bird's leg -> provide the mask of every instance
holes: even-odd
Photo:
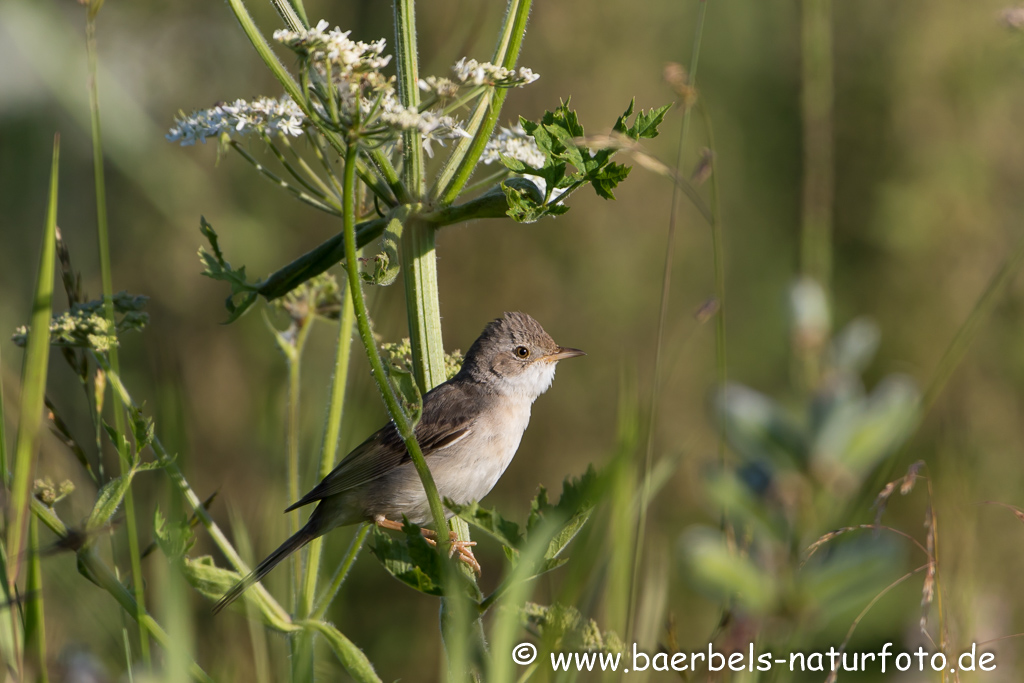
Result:
[[[453,531],[449,531],[450,540],[449,557],[453,556],[455,552],[459,553],[460,559],[471,568],[479,577],[482,573],[481,566],[474,556],[471,548],[476,545],[476,542],[459,540],[457,534]],[[386,519],[382,515],[374,518],[374,523],[379,527],[396,531],[400,531],[405,527],[402,523]],[[437,545],[437,535],[435,531],[422,527],[421,533],[426,541],[433,546]]]

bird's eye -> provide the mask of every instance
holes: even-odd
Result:
[[[514,349],[515,356],[521,359],[527,359],[530,355],[530,351],[527,347],[523,346],[519,346]]]

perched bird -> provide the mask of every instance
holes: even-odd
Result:
[[[457,375],[424,395],[422,414],[414,432],[441,497],[463,505],[481,499],[492,489],[511,461],[528,424],[533,402],[551,386],[558,360],[585,355],[581,350],[559,346],[531,316],[515,311],[489,323],[469,349]],[[313,503],[319,503],[305,525],[224,595],[214,608],[216,614],[293,552],[334,528],[366,521],[385,528],[400,529],[402,517],[420,526],[433,521],[425,491],[395,424],[389,423],[353,450],[319,484],[285,512]],[[475,566],[470,549],[459,546],[460,555]]]

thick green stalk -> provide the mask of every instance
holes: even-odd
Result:
[[[353,299],[358,330],[370,363],[374,377],[392,420],[405,444],[426,492],[435,528],[438,533],[438,551],[443,552],[449,541],[445,536],[445,512],[430,471],[413,432],[413,427],[404,412],[386,373],[372,333],[362,288],[362,281],[357,266],[355,222],[355,164],[357,153],[356,144],[350,143],[346,152],[343,187],[344,211],[344,238],[348,280]]]
[[[90,10],[87,15],[86,39],[89,76],[89,91],[94,174],[97,214],[97,235],[102,284],[106,318],[115,336],[116,331],[109,243],[109,235],[103,160],[103,151],[97,78],[97,56],[95,30],[95,13]],[[135,599],[141,605],[145,606],[144,584],[141,567],[141,560],[133,493],[130,487],[124,496],[124,513]],[[116,431],[123,435],[127,434],[124,416],[124,405],[115,393],[112,406]],[[149,643],[145,623],[140,620],[139,625],[140,651],[144,663],[147,667],[151,664]],[[121,442],[114,447],[118,449],[122,476],[126,475],[131,467],[130,457]],[[112,344],[108,353],[112,369],[119,374],[119,358],[117,344]]]
[[[431,194],[444,206],[453,203],[469,180],[496,126],[507,92],[506,88],[494,88],[483,95],[465,125],[465,129],[473,137],[459,140],[445,166],[442,170]],[[502,30],[492,63],[511,69],[515,67],[523,41],[532,0],[509,0],[508,9],[502,26]]]
[[[436,265],[436,227],[415,214],[406,220],[401,241],[401,249],[411,347],[413,358],[414,372],[421,391],[425,392],[446,381]]]
[[[403,106],[418,111],[420,103],[419,90],[417,39],[415,16],[415,0],[394,0],[395,36],[399,99]],[[421,133],[414,127],[403,132],[403,158],[402,175],[405,186],[414,201],[422,199],[424,184],[424,163]]]

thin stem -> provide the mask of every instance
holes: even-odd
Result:
[[[288,362],[287,471],[287,485],[289,500],[294,501],[300,499],[300,433],[301,429],[300,414],[300,406],[302,357],[308,335],[312,327],[312,317],[294,321],[296,328],[290,344],[286,339],[281,345],[286,351]],[[301,553],[293,553],[291,557],[293,589],[292,596],[292,609],[297,609],[302,591],[302,568]],[[299,520],[297,515],[291,515],[289,521],[289,533],[293,535],[299,531]]]
[[[350,143],[346,152],[343,180],[344,238],[346,260],[349,265],[346,270],[355,308],[357,327],[371,366],[374,377],[393,422],[404,442],[426,492],[434,525],[438,533],[438,552],[442,552],[450,542],[445,536],[445,513],[434,481],[414,434],[413,429],[396,396],[385,370],[371,330],[362,287],[362,282],[357,266],[355,215],[355,166],[357,151],[356,145]]]
[[[319,479],[325,478],[334,469],[337,453],[344,407],[345,391],[351,354],[354,307],[349,288],[345,286],[340,316],[334,375],[332,382],[328,416],[321,451],[319,470]],[[302,618],[310,616],[315,595],[322,554],[322,538],[317,538],[310,543],[305,575],[305,580],[297,613]]]
[[[111,595],[132,618],[145,626],[146,630],[161,647],[168,651],[172,649],[170,638],[164,630],[134,598],[132,594],[128,591],[109,568],[92,551],[85,551],[78,554],[79,567],[88,572],[87,576]],[[213,679],[194,662],[190,662],[189,669],[190,674],[195,680],[207,683],[213,683]]]
[[[284,189],[301,201],[329,214],[337,216],[341,214],[340,207],[326,203],[327,197],[319,197],[311,195],[292,185],[270,170],[257,160],[241,145],[233,139],[229,145],[259,172],[270,180]]]
[[[277,136],[282,145],[290,151],[301,169],[306,173],[319,190],[322,195],[334,197],[340,206],[340,197],[336,197],[332,190],[308,164],[306,161],[292,145],[287,136],[281,133]],[[313,145],[314,149],[317,150],[317,156],[323,160],[322,156],[317,145]],[[332,171],[329,165],[325,165],[325,169],[330,175]],[[307,138],[312,137],[307,134]]]
[[[467,183],[492,135],[508,92],[508,88],[493,88],[481,97],[465,125],[466,132],[472,135],[472,139],[462,139],[456,144],[451,156],[439,176],[431,194],[445,205],[453,203]],[[495,51],[493,62],[509,69],[514,68],[522,45],[532,0],[509,0],[508,9],[503,23],[501,36]]]
[[[168,475],[192,508],[196,515],[215,543],[234,569],[244,576],[250,572],[249,566],[244,562],[221,529],[213,520],[200,497],[196,494],[159,438],[154,436],[151,447]],[[291,618],[261,583],[257,583],[249,590],[256,590],[260,596],[273,611],[264,615],[274,623],[274,627],[282,631],[291,631]],[[117,373],[114,373],[108,362],[100,356],[93,354],[93,360],[107,372],[107,379],[116,394],[120,396],[125,405],[138,409]],[[37,512],[34,505],[32,511]]]
[[[49,679],[47,667],[47,653],[45,631],[44,608],[42,589],[42,574],[39,550],[38,529],[38,518],[32,517],[29,522],[29,541],[26,586],[25,587],[25,637],[26,649],[32,669],[34,669],[36,683],[47,683]]]
[[[108,219],[106,201],[102,138],[97,78],[97,56],[94,11],[88,11],[86,24],[89,91],[95,189],[97,210],[97,234],[105,313],[108,323],[116,335],[116,330],[110,257]],[[133,492],[129,486],[124,498],[124,515],[128,540],[132,579],[136,602],[144,608],[145,598]],[[116,431],[122,435],[126,434],[123,405],[119,397],[114,394],[112,406]],[[150,650],[146,626],[143,621],[139,621],[140,652],[143,662],[147,668],[151,665]],[[131,463],[122,441],[114,446],[118,450],[122,476],[129,472]],[[111,345],[108,353],[112,369],[119,374],[119,355],[117,343]]]
[[[654,437],[661,385],[661,366],[671,284],[680,184],[675,181],[671,197],[669,220],[657,327],[646,444],[644,459],[641,498],[637,519],[637,529],[635,534],[633,571],[627,616],[627,640],[631,639],[634,627],[636,605],[639,592],[639,577],[643,554],[643,546],[646,533],[648,511],[651,493],[651,473],[653,462]],[[699,4],[690,63],[688,72],[690,86],[695,88],[697,68],[708,0],[702,0]],[[682,164],[691,108],[687,108],[683,116],[677,150],[675,169],[677,177],[682,178]]]
[[[330,193],[325,184],[317,177],[311,174],[315,183],[306,178],[293,166],[279,149],[273,138],[262,132],[261,138],[271,152],[294,179],[314,196],[322,200],[326,199]],[[282,140],[298,161],[302,162],[301,158],[287,142],[287,136],[280,132],[278,139]],[[305,170],[309,171],[308,167],[303,163]]]
[[[345,556],[331,580],[328,587],[316,602],[315,606],[310,614],[310,618],[318,620],[323,618],[328,608],[340,589],[359,553],[372,527],[370,524],[364,524],[352,541]]]

